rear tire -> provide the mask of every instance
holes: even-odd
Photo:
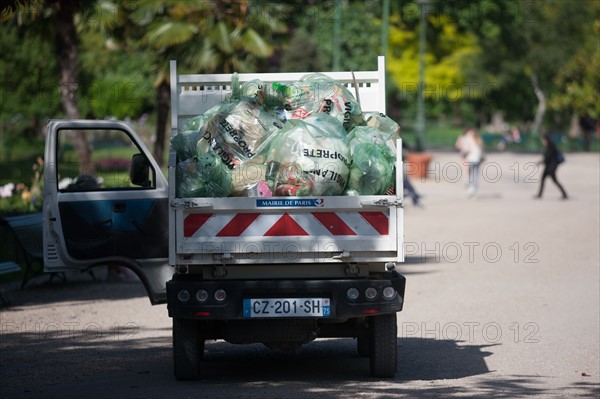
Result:
[[[177,380],[194,380],[198,378],[199,370],[199,363],[204,351],[204,341],[200,335],[199,324],[197,320],[182,319],[178,318],[173,318],[173,343],[174,365],[174,375]]]
[[[371,375],[375,377],[388,378],[394,377],[397,369],[397,324],[396,313],[369,317],[369,347],[370,367]]]

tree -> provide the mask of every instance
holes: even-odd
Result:
[[[425,8],[405,8],[402,15],[396,10],[391,14],[390,25],[388,59],[388,71],[405,105],[414,112],[419,81],[419,50],[418,33],[419,13],[424,12],[428,31],[425,55],[424,97],[427,101],[430,117],[443,115],[453,112],[458,123],[462,121],[461,114],[464,108],[460,106],[482,97],[484,87],[479,83],[489,77],[481,67],[479,62],[482,51],[476,35],[460,26],[456,21],[442,14],[431,13]]]
[[[574,54],[557,73],[554,79],[556,90],[550,95],[549,104],[551,109],[581,115],[588,113],[591,117],[596,119],[600,118],[600,96],[598,92],[600,84],[600,3],[591,1],[588,5],[590,14],[595,15],[594,22],[584,27],[585,31],[584,38]]]
[[[529,50],[524,58],[525,65],[524,72],[529,76],[538,99],[538,104],[532,128],[533,133],[539,131],[547,108],[546,104],[548,99],[556,89],[554,82],[561,69],[574,57],[581,44],[586,41],[587,29],[592,23],[594,16],[594,12],[582,12],[581,7],[586,8],[590,11],[591,2],[587,1],[580,3],[580,7],[574,7],[571,3],[553,0],[538,0],[535,4],[534,15],[537,21],[527,25],[523,32]]]
[[[339,9],[335,8],[334,2],[319,2],[310,5],[302,3],[294,12],[298,17],[290,23],[297,26],[293,33],[289,42],[283,49],[281,67],[282,71],[309,71],[316,72],[332,70],[334,47],[337,42],[340,52],[340,70],[374,70],[378,67],[376,59],[380,52],[380,23],[377,18],[381,15],[381,5],[377,2],[341,2]],[[334,41],[334,25],[337,18],[341,18],[341,36]]]
[[[558,0],[484,0],[477,2],[467,0],[431,1],[425,4],[424,9],[428,17],[428,50],[426,83],[435,82],[440,85],[448,84],[455,88],[467,84],[470,89],[467,97],[454,105],[468,103],[475,108],[480,115],[480,123],[484,123],[489,115],[501,111],[510,118],[535,121],[534,130],[538,130],[545,119],[548,99],[552,99],[556,88],[558,73],[575,54],[587,37],[594,38],[589,32],[596,13],[587,11],[597,1],[583,0],[577,4]],[[396,21],[390,33],[390,45],[394,39],[396,46],[391,55],[405,61],[396,71],[399,78],[416,81],[405,77],[414,75],[416,66],[415,58],[416,46],[415,41],[416,21],[420,15],[419,5],[414,0],[395,7],[392,14]],[[445,109],[444,103],[432,104],[430,99],[429,104],[436,113]],[[430,97],[437,92],[431,89]],[[598,52],[588,49],[589,54]]]
[[[107,3],[98,4],[99,8],[93,11],[93,15],[78,18],[77,28],[79,32],[80,43],[79,47],[80,81],[80,99],[79,103],[80,113],[95,119],[113,117],[122,120],[128,118],[136,118],[142,115],[153,111],[154,103],[151,98],[155,90],[152,86],[153,78],[152,65],[150,61],[152,55],[142,49],[138,49],[134,52],[135,56],[127,48],[114,40],[108,32],[117,21],[118,17],[114,15],[114,9],[110,8],[106,9]]]
[[[593,1],[583,0],[577,3],[554,0],[485,0],[480,2],[457,1],[444,3],[444,12],[456,20],[458,24],[476,35],[478,43],[482,50],[480,60],[482,68],[490,74],[489,89],[479,105],[489,114],[495,109],[503,110],[510,117],[524,120],[533,120],[532,131],[539,132],[548,108],[546,104],[556,90],[555,81],[557,74],[573,56],[584,40],[594,19],[594,13],[581,11],[589,8]]]
[[[76,95],[78,84],[78,52],[77,33],[75,27],[75,15],[84,7],[80,1],[76,0],[62,2],[58,0],[35,0],[23,5],[18,1],[10,1],[2,9],[3,20],[8,20],[16,17],[19,22],[30,24],[41,21],[53,27],[54,35],[45,37],[52,42],[56,61],[58,65],[60,98],[62,106],[67,118],[76,119],[80,117],[77,105]],[[75,141],[79,157],[80,166],[84,168],[91,163],[91,151],[84,134],[76,134]]]
[[[35,135],[40,135],[41,127],[44,120],[60,112],[60,95],[56,89],[57,67],[53,52],[41,37],[30,29],[18,26],[15,20],[0,24],[0,54],[8,56],[0,58],[0,92],[2,96],[0,100],[0,129],[3,133],[3,143],[12,139],[23,136],[31,140]]]
[[[284,14],[285,8],[274,3],[262,8],[260,3],[246,0],[205,2],[204,1],[175,3],[164,1],[135,0],[121,5],[118,13],[125,16],[123,23],[130,26],[120,39],[124,40],[129,35],[141,35],[139,43],[134,43],[132,47],[145,49],[152,53],[152,61],[155,70],[156,106],[157,111],[156,140],[153,152],[156,160],[162,165],[170,104],[168,60],[177,59],[180,70],[191,69],[198,73],[225,73],[254,71],[260,60],[264,60],[274,51],[268,40],[274,33],[285,31],[286,27],[280,22],[279,17]]]

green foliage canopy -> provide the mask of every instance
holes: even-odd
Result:
[[[60,114],[60,93],[57,81],[57,67],[51,50],[42,41],[39,37],[26,28],[18,28],[16,24],[7,23],[0,25],[0,76],[0,124],[17,133],[24,131],[33,134],[45,119]]]

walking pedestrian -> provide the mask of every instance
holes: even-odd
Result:
[[[469,197],[474,197],[478,191],[479,185],[479,171],[481,163],[483,160],[483,143],[478,131],[474,128],[467,128],[457,140],[455,145],[462,157],[467,169],[467,175],[468,179],[467,186],[467,193]]]
[[[558,166],[564,161],[564,157],[547,134],[542,135],[542,142],[545,148],[543,161],[539,162],[544,164],[544,168],[539,190],[539,192],[536,198],[542,198],[544,187],[545,178],[550,177],[554,183],[559,189],[562,195],[562,199],[567,199],[568,197],[566,192],[562,185],[557,181],[556,173]]]
[[[404,192],[408,194],[412,200],[414,206],[418,207],[422,206],[420,201],[421,197],[417,192],[412,184],[409,180],[407,172],[407,165],[406,161],[403,165],[403,188]],[[404,139],[402,145],[403,159],[406,159],[407,155],[410,150],[410,148]]]

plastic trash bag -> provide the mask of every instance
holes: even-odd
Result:
[[[300,80],[301,83],[309,83],[311,87],[313,94],[319,104],[318,112],[328,113],[342,123],[347,132],[351,131],[356,126],[362,124],[363,121],[361,107],[351,92],[342,84],[321,73],[315,73],[303,76]]]
[[[353,162],[348,183],[347,194],[352,195],[384,195],[388,189],[393,187],[393,180],[394,174],[393,159],[387,147],[371,143],[361,143],[355,146],[352,156]]]
[[[327,114],[319,113],[302,120],[289,120],[273,141],[267,157],[267,168],[266,179],[275,195],[341,195],[346,187],[351,162],[349,149],[344,128],[338,120]]]
[[[179,128],[177,134],[170,138],[172,148],[176,151],[178,162],[196,157],[197,153],[197,145],[203,133],[201,132],[211,118],[221,109],[222,105],[220,104],[213,107],[202,114],[189,119],[181,126]]]
[[[257,79],[240,84],[238,73],[233,73],[231,87],[232,91],[225,101],[230,102],[246,101],[258,104],[274,116],[283,123],[286,119],[282,111],[285,105],[286,97],[280,92],[271,90],[279,85],[276,83],[265,85],[261,80]]]
[[[365,113],[364,118],[367,126],[376,128],[380,132],[375,139],[379,140],[383,140],[394,153],[396,152],[396,142],[399,137],[400,139],[400,126],[392,119],[381,113]]]
[[[387,135],[391,138],[398,138],[400,134],[400,126],[392,119],[382,113],[365,113],[364,118],[367,126],[375,127],[376,128],[385,135]]]
[[[196,152],[198,157],[204,154],[212,154],[218,156],[230,170],[248,159],[253,159],[258,162],[262,155],[264,164],[264,154],[268,148],[268,144],[274,133],[280,130],[283,125],[274,116],[267,112],[257,103],[245,100],[220,104],[218,109],[202,128],[200,138],[197,144]]]
[[[317,112],[319,108],[319,101],[314,96],[312,87],[309,83],[295,82],[274,82],[264,86],[258,96],[260,101],[263,106],[283,118],[283,120],[292,119],[303,119]]]
[[[233,196],[254,197],[269,197],[273,196],[273,195],[267,182],[263,180],[260,180],[250,185],[244,186],[243,190],[232,193]]]
[[[395,153],[393,149],[388,146],[388,134],[383,133],[375,127],[369,126],[362,126],[354,128],[348,137],[352,158],[352,164],[346,194],[351,195],[384,195],[389,188],[393,188],[394,184]]]
[[[387,146],[389,142],[393,140],[395,142],[396,137],[384,132],[375,127],[371,126],[357,126],[348,134],[347,138],[349,143],[351,147],[359,143],[373,143]],[[395,149],[389,149],[393,151]]]
[[[270,197],[273,195],[265,178],[266,166],[264,163],[259,163],[252,160],[243,162],[231,171],[232,181],[232,196],[259,197]]]
[[[314,194],[315,176],[303,170],[299,164],[291,162],[280,163],[279,161],[269,160],[266,166],[266,180],[270,190],[277,196],[306,196]]]
[[[172,148],[176,151],[178,162],[183,161],[195,157],[197,144],[200,138],[200,130],[205,124],[209,117],[204,114],[190,119],[181,127],[176,135],[172,136],[170,140]]]
[[[239,80],[239,76],[237,72],[232,75],[231,88],[231,94],[226,98],[225,102],[237,102],[241,101],[258,102],[259,97],[259,93],[263,90],[264,85],[262,81],[257,79],[253,80],[240,84]]]
[[[226,166],[222,163],[221,159],[211,154],[205,154],[197,159],[189,159],[178,163],[176,167],[177,178],[176,183],[176,196],[180,198],[205,197],[226,197],[230,195],[232,190],[232,185],[230,172]]]
[[[277,82],[265,85],[258,95],[260,101],[267,109],[281,113],[285,119],[304,119],[317,113],[326,113],[336,118],[348,132],[355,126],[363,123],[362,112],[359,104],[349,90],[338,82],[321,73],[314,73],[303,76],[298,82]]]

